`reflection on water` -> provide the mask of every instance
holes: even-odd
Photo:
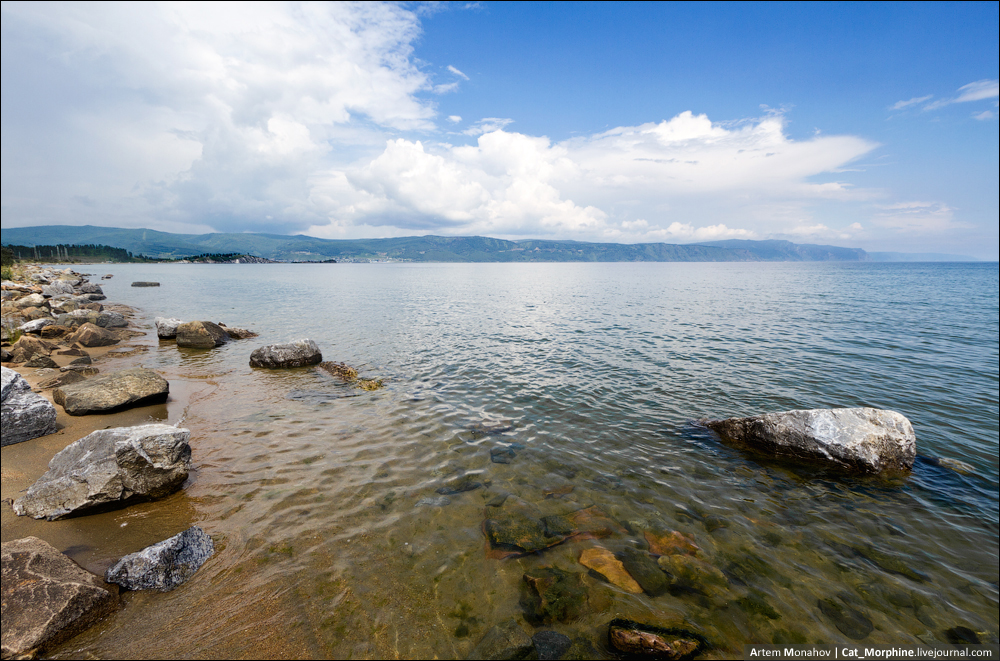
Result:
[[[58,650],[58,656],[144,657],[465,657],[489,627],[511,616],[525,620],[525,574],[550,566],[577,575],[583,591],[570,615],[541,626],[605,647],[603,627],[614,617],[692,629],[713,644],[707,657],[731,657],[747,642],[852,642],[899,644],[940,639],[946,629],[962,625],[994,640],[997,634],[998,277],[995,265],[677,264],[116,266],[105,290],[111,299],[140,307],[146,315],[212,320],[250,328],[261,336],[202,353],[161,342],[137,359],[177,382],[212,384],[190,398],[183,423],[191,429],[196,471],[182,493],[158,503],[71,521],[89,534],[93,567],[175,532],[170,520],[196,522],[214,537],[218,552],[187,585],[168,594],[129,594],[121,612]],[[759,460],[722,445],[695,420],[784,409],[864,405],[900,410],[914,422],[921,455],[958,458],[976,469],[968,476],[921,459],[907,479],[852,478]],[[628,558],[675,531],[690,537],[705,565],[673,565],[677,581],[659,596],[629,592],[579,563],[581,552],[596,545]],[[248,368],[249,353],[257,344],[315,338],[327,360],[345,361],[366,376],[385,378],[385,389],[364,393],[314,368],[272,372]],[[484,537],[485,522],[516,515],[544,526],[546,550],[502,558]],[[584,527],[584,509],[613,521],[599,530]],[[143,527],[141,536],[117,537],[123,523]],[[159,289],[130,289],[131,280],[159,280]]]

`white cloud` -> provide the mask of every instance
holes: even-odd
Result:
[[[903,101],[899,101],[889,108],[891,110],[898,110],[917,104],[922,103],[932,98],[933,95],[925,95],[927,96],[916,97]]]
[[[982,112],[973,114],[973,117],[978,120],[984,121],[996,118],[996,115],[993,111],[987,110]]]
[[[822,200],[850,200],[858,195],[842,182],[812,182],[809,178],[832,171],[872,149],[875,144],[849,136],[816,136],[804,141],[792,141],[784,132],[784,117],[773,114],[727,127],[711,122],[707,116],[684,112],[668,121],[615,129],[554,144],[546,138],[505,131],[508,119],[486,118],[476,123],[474,132],[482,132],[474,145],[452,145],[401,138],[388,141],[378,157],[328,177],[314,187],[314,194],[330,202],[326,212],[339,224],[384,225],[445,232],[499,235],[546,235],[624,241],[681,241],[758,237],[757,232],[724,222],[694,223],[682,217],[757,214],[781,232],[791,232],[808,218],[807,206]]]
[[[929,104],[923,108],[926,110],[931,110],[957,103],[973,102],[993,98],[1000,96],[1000,81],[996,80],[985,79],[970,83],[959,88],[958,95],[952,98],[940,100]]]
[[[449,115],[447,118],[449,122],[455,123],[459,123],[462,121],[462,117],[457,115]]]
[[[475,123],[463,132],[465,135],[474,136],[499,130],[504,128],[514,122],[514,119],[489,117],[490,118],[484,118]]]
[[[448,65],[446,69],[455,75],[460,77],[467,81],[471,79],[464,73],[452,65]]]

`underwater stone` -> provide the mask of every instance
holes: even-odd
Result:
[[[527,659],[534,651],[532,639],[527,635],[516,620],[512,618],[500,623],[489,629],[472,651],[467,658],[472,659],[502,660],[515,659]]]
[[[529,621],[550,624],[555,621],[566,622],[576,619],[584,609],[587,599],[587,592],[582,582],[580,574],[568,572],[554,567],[542,567],[524,572],[523,579],[524,583],[521,604]]]
[[[613,650],[631,657],[682,661],[693,658],[706,647],[707,642],[702,636],[683,629],[656,627],[624,619],[615,619],[608,624],[608,643]]]
[[[693,536],[676,531],[672,531],[668,533],[657,533],[647,530],[644,534],[645,539],[649,545],[650,551],[658,555],[671,555],[684,554],[695,555],[700,551],[699,547],[695,544]]]
[[[648,553],[632,548],[625,548],[618,556],[627,572],[632,576],[645,593],[655,597],[664,594],[669,590],[670,584],[667,576],[660,568],[655,560]]]
[[[606,580],[630,593],[637,594],[642,593],[643,589],[626,570],[621,561],[617,559],[610,550],[600,547],[593,547],[584,550],[581,554],[579,562],[591,570],[603,576]]]
[[[542,521],[516,511],[502,513],[494,517],[485,520],[483,526],[484,533],[492,549],[509,554],[524,554],[540,551],[560,543],[565,540],[565,536],[554,536],[548,534],[546,527]]]
[[[508,447],[495,447],[490,449],[490,458],[493,463],[504,464],[509,464],[516,455],[515,451]]]
[[[828,618],[835,626],[839,630],[853,640],[862,640],[868,636],[874,628],[871,620],[860,611],[833,599],[819,599],[817,603],[820,612]]]
[[[850,547],[861,556],[875,564],[882,569],[891,573],[899,574],[918,582],[926,582],[930,580],[929,576],[910,567],[901,557],[884,552],[870,545]]]

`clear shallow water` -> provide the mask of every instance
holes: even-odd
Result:
[[[875,626],[865,643],[896,644],[939,638],[942,630],[961,624],[995,640],[998,628],[998,272],[995,264],[399,264],[391,265],[115,265],[95,267],[116,277],[102,283],[110,300],[139,307],[145,315],[213,320],[253,329],[262,336],[207,352],[186,351],[150,338],[150,350],[137,359],[193,393],[170,417],[191,428],[196,470],[182,494],[140,507],[71,521],[91,547],[84,560],[94,568],[198,522],[221,548],[190,583],[169,594],[128,594],[122,612],[58,650],[61,656],[142,657],[465,657],[487,628],[507,617],[521,617],[522,574],[533,567],[554,566],[582,574],[589,600],[580,618],[546,627],[602,644],[603,626],[614,616],[699,630],[717,647],[708,656],[729,657],[748,642],[851,642],[817,606],[830,597],[863,611]],[[847,478],[759,460],[726,447],[693,420],[789,409],[867,405],[898,410],[914,422],[920,455],[960,459],[976,469],[967,476],[920,459],[907,479]],[[645,530],[692,533],[705,559],[728,573],[728,589],[652,596],[629,594],[588,574],[577,558],[588,546],[642,546]],[[567,514],[596,504],[626,530],[608,539],[571,541],[531,556],[501,560],[488,558],[482,528],[486,501],[502,491],[543,514]],[[312,369],[268,373],[247,367],[253,347],[304,337],[316,339],[327,360],[343,361],[387,383],[381,391],[364,393]],[[448,481],[469,472],[487,487],[449,496],[448,505],[420,505]],[[895,573],[856,551],[871,546],[895,559]],[[509,465],[491,463],[490,448],[514,444],[516,455]],[[147,541],[118,533],[128,523],[146,527]],[[130,288],[132,280],[159,280],[160,289]],[[511,427],[500,434],[482,433],[482,423]]]

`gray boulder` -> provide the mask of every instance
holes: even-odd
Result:
[[[717,432],[724,441],[741,448],[775,457],[822,464],[850,471],[872,473],[908,471],[912,466],[916,452],[916,440],[912,426],[908,419],[898,412],[870,408],[800,410],[704,422],[708,427]]]
[[[113,311],[99,311],[96,325],[97,325],[103,328],[122,328],[128,326],[128,322],[124,316],[121,313]]]
[[[2,366],[2,391],[0,407],[0,422],[2,429],[0,436],[0,445],[4,446],[22,442],[38,437],[54,433],[56,429],[56,410],[50,401],[32,391],[30,386],[18,372]]]
[[[56,404],[62,405],[69,415],[84,415],[98,413],[105,413],[127,408],[162,402],[166,400],[169,392],[169,383],[155,372],[144,368],[133,368],[95,377],[79,383],[59,388],[53,391],[53,398]]]
[[[73,286],[71,283],[65,280],[56,280],[50,284],[42,287],[42,295],[52,297],[62,295],[71,295],[74,293]]]
[[[42,318],[27,322],[21,325],[19,329],[26,333],[40,333],[42,329],[49,325],[55,324],[55,320],[51,318]]]
[[[121,558],[115,565],[108,569],[105,575],[107,582],[116,584],[128,590],[158,590],[164,592],[170,591],[187,581],[214,553],[214,545],[210,536],[199,527],[195,526],[168,539]]]
[[[193,321],[180,324],[177,328],[176,341],[178,347],[209,349],[222,345],[228,342],[230,338],[226,331],[216,324],[208,321]]]
[[[103,295],[104,293],[100,285],[93,283],[83,283],[80,287],[80,292],[84,294],[96,294]]]
[[[154,322],[156,327],[158,339],[176,339],[178,327],[185,322],[179,319],[173,318],[155,317]]]
[[[40,307],[46,303],[46,298],[41,294],[36,293],[21,298],[15,301],[14,306],[20,309],[23,309],[31,307]]]
[[[72,443],[53,457],[46,472],[27,491],[24,496],[13,502],[16,515],[57,520],[97,507],[106,507],[163,497],[179,489],[188,475],[191,453],[188,430],[160,424],[98,430]]]
[[[131,283],[131,287],[159,287],[161,283],[153,281],[137,281]]]
[[[100,578],[88,572],[46,542],[33,536],[1,543],[3,621],[1,658],[34,658],[46,649],[78,634],[118,608],[117,589],[104,583]]]
[[[251,367],[257,367],[274,369],[298,367],[317,364],[322,362],[322,355],[316,343],[310,339],[302,339],[290,343],[269,345],[257,348],[252,352],[249,363]]]

